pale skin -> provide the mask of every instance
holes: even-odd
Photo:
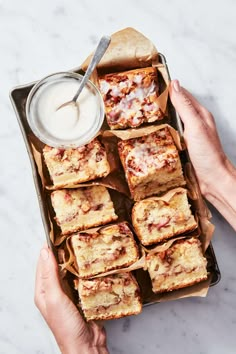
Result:
[[[76,307],[63,291],[61,287],[59,276],[57,263],[51,250],[45,245],[41,251],[37,266],[35,289],[35,303],[54,335],[60,349],[63,354],[76,354],[80,353],[87,354],[107,354],[106,339],[105,330],[100,326],[94,322],[86,323],[81,316]]]
[[[178,80],[173,80],[170,86],[170,98],[184,125],[184,136],[191,159],[193,165],[197,176],[202,193],[208,201],[212,203],[231,225],[236,231],[236,194],[232,192],[236,186],[236,170],[223,151],[212,114],[205,109],[189,92],[180,86]],[[106,337],[104,329],[94,322],[86,323],[79,313],[76,307],[62,290],[60,283],[57,263],[51,250],[45,245],[41,251],[37,266],[35,290],[35,303],[54,335],[60,349],[63,354],[77,354],[81,353],[86,354],[103,354],[108,353],[106,342]]]
[[[225,154],[221,145],[214,119],[211,113],[205,108],[186,90],[180,86],[176,79],[171,83],[170,92],[171,100],[176,110],[179,114],[184,124],[184,136],[192,163],[196,173],[202,193],[209,202],[212,203],[231,225],[236,231],[236,194],[231,192],[236,188],[236,169]]]

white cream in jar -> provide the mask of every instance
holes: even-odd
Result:
[[[27,113],[27,117],[32,130],[39,139],[51,146],[60,147],[70,147],[83,145],[90,141],[95,136],[99,130],[103,121],[104,111],[102,99],[99,92],[95,86],[90,82],[85,86],[77,100],[76,105],[69,105],[58,109],[62,104],[71,100],[74,96],[81,82],[82,76],[70,73],[58,73],[50,76],[39,82],[33,89],[29,96],[26,109]]]

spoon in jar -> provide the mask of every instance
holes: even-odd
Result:
[[[64,103],[57,108],[57,111],[62,108],[68,105],[73,105],[77,106],[78,108],[78,104],[76,105],[76,102],[81,92],[88,81],[92,73],[97,65],[100,61],[108,47],[110,43],[111,39],[109,36],[103,36],[99,42],[99,43],[91,60],[86,71],[85,75],[84,75],[78,90],[74,96],[71,101],[68,101]]]

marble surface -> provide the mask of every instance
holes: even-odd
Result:
[[[112,1],[72,0],[68,1],[0,0],[0,89],[1,148],[0,199],[1,244],[0,271],[1,278],[0,295],[0,354],[26,354],[59,353],[52,336],[34,305],[33,300],[35,266],[39,251],[45,239],[33,182],[30,165],[24,144],[8,95],[9,90],[14,86],[35,80],[53,72],[72,68],[79,65],[87,54],[93,49],[100,36],[114,32],[124,27],[131,26],[141,31],[153,41],[161,52],[166,55],[172,77],[176,78],[199,98],[215,116],[224,148],[234,162],[236,162],[235,138],[236,134],[235,112],[236,52],[235,34],[236,30],[236,4],[234,0],[217,1],[206,0],[192,1],[128,0]],[[108,346],[112,354],[171,353],[211,354],[236,353],[236,256],[236,234],[216,211],[212,210],[216,229],[213,243],[223,278],[216,287],[211,288],[207,298],[194,298],[156,305],[145,308],[140,316],[107,322]]]

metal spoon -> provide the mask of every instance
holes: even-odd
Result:
[[[85,74],[78,89],[78,90],[74,96],[71,101],[68,101],[59,106],[57,109],[58,110],[68,105],[72,104],[76,105],[76,100],[77,102],[78,97],[86,84],[95,68],[100,61],[108,47],[110,43],[111,39],[109,36],[103,36],[100,41],[90,62],[87,69]]]

